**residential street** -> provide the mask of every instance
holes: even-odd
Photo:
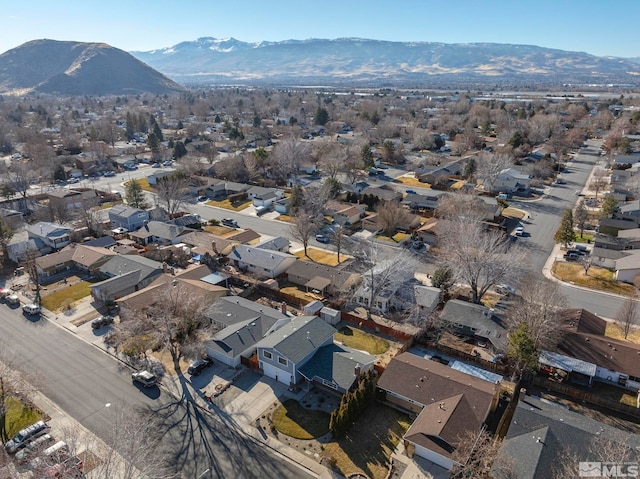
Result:
[[[99,437],[106,440],[112,428],[117,411],[147,409],[155,412],[164,425],[163,442],[167,457],[183,478],[264,478],[269,477],[296,478],[313,477],[291,463],[276,456],[266,447],[245,434],[223,413],[217,415],[204,412],[189,401],[188,389],[183,401],[177,401],[162,388],[141,389],[131,383],[130,369],[94,346],[85,342],[54,324],[55,318],[28,321],[20,309],[12,309],[3,303],[0,307],[0,347],[14,352],[16,361],[26,372],[35,377],[36,387],[68,414]],[[210,473],[199,476],[208,468]]]

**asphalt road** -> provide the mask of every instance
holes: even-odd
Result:
[[[554,185],[549,194],[539,201],[530,202],[512,201],[513,206],[528,211],[531,215],[530,221],[525,226],[526,236],[518,239],[526,249],[527,268],[534,272],[540,272],[554,247],[554,235],[558,228],[565,209],[574,207],[578,199],[576,191],[583,189],[594,166],[601,158],[598,154],[600,147],[601,141],[588,141],[586,147],[582,148],[568,167],[568,172],[561,175],[568,182],[564,185]],[[560,288],[571,307],[586,309],[605,318],[614,318],[624,300],[620,297],[591,290],[577,288],[562,284]]]
[[[23,316],[20,309],[11,309],[5,304],[0,304],[0,348],[3,358],[8,358],[34,379],[35,386],[67,413],[99,437],[108,441],[117,412],[142,409],[153,411],[162,423],[164,455],[184,479],[194,479],[207,469],[211,471],[202,478],[311,478],[304,471],[275,455],[267,448],[237,430],[232,421],[222,413],[213,416],[195,407],[185,396],[183,401],[177,401],[161,388],[142,389],[132,384],[129,369],[99,349],[83,341],[46,319],[32,321]]]

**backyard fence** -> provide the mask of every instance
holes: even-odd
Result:
[[[536,376],[533,381],[535,385],[556,392],[563,394],[575,400],[584,401],[599,406],[603,407],[629,415],[636,418],[640,418],[640,409],[620,402],[604,398],[597,395],[569,385],[552,381],[540,376]]]

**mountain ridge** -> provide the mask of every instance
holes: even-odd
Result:
[[[68,95],[85,95],[135,94],[145,92],[160,94],[186,90],[184,88],[128,53],[103,43],[93,43],[40,39],[25,43],[0,55],[0,93],[13,94],[42,93]]]
[[[640,77],[640,65],[632,59],[594,56],[584,52],[573,52],[530,45],[486,43],[397,42],[356,38],[289,40],[278,42],[243,42],[234,38],[201,37],[193,41],[184,41],[172,46],[144,52],[133,50],[132,55],[181,83],[268,82],[323,82],[328,84],[368,82],[426,83],[459,80],[481,83],[509,82],[514,83],[626,83],[637,84]]]

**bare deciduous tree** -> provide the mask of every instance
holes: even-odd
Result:
[[[513,162],[512,157],[508,155],[495,153],[496,154],[481,154],[478,159],[477,172],[477,177],[483,180],[484,184],[484,190],[490,192],[494,192],[495,187],[495,183],[501,171],[512,166]]]
[[[378,218],[378,225],[379,229],[389,235],[395,233],[399,226],[406,224],[407,220],[409,216],[409,212],[397,201],[387,201],[382,204],[377,205],[376,210]]]
[[[177,171],[168,176],[158,179],[156,187],[157,199],[158,203],[165,208],[167,212],[170,216],[178,212],[182,206],[187,196],[188,190],[188,177],[185,173]]]
[[[607,176],[607,172],[601,168],[596,168],[593,173],[592,180],[589,186],[595,193],[595,197],[597,198],[600,191],[604,190],[608,184]]]
[[[534,274],[526,274],[518,285],[518,294],[514,296],[507,317],[508,329],[515,332],[522,323],[527,323],[528,330],[537,350],[546,349],[552,349],[561,340],[566,323],[563,319],[562,312],[567,306],[566,298],[561,294],[557,283],[553,282]]]
[[[308,144],[290,137],[277,143],[273,149],[267,160],[272,174],[275,178],[281,181],[285,181],[288,177],[297,173],[301,164],[310,158],[311,150]]]
[[[370,320],[372,312],[379,310],[378,302],[381,297],[391,295],[401,288],[406,287],[407,283],[413,280],[417,262],[403,249],[395,250],[384,247],[371,240],[359,240],[349,239],[348,248],[355,260],[354,267],[359,270],[362,276],[362,285],[355,294],[365,300],[363,306],[367,312],[367,316]]]
[[[573,217],[575,223],[580,229],[580,237],[583,238],[584,229],[589,217],[587,208],[584,202],[583,198],[580,198],[575,210]]]
[[[625,341],[631,331],[638,323],[638,307],[637,302],[634,298],[628,297],[625,301],[616,314],[616,319],[623,331]]]
[[[493,229],[488,229],[484,223],[476,220],[459,219],[446,221],[442,226],[441,242],[444,256],[456,280],[470,287],[473,303],[479,303],[486,292],[492,287],[505,281],[510,277],[515,276],[521,267],[522,253],[517,245],[511,245],[508,236],[501,231]]]
[[[517,479],[518,477],[512,463],[507,458],[500,455],[499,453],[501,442],[483,429],[480,432],[468,431],[457,438],[457,443],[452,458],[455,462],[450,475],[451,479],[474,478],[478,478],[487,477],[488,471],[492,471],[492,477],[495,472],[500,479]]]
[[[301,242],[303,246],[305,256],[308,257],[307,251],[310,239],[315,233],[318,227],[314,215],[310,214],[306,209],[300,209],[294,218],[294,221],[290,228],[290,231],[293,237]]]

